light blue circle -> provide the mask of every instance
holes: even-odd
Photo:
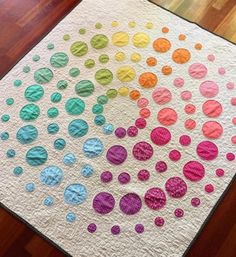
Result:
[[[20,176],[23,172],[23,168],[19,166],[15,167],[13,170],[13,174],[17,176]]]
[[[71,166],[76,162],[76,158],[74,154],[70,153],[68,154],[66,154],[63,159],[63,163],[67,166]]]
[[[94,122],[96,125],[101,126],[105,124],[106,120],[106,118],[102,115],[98,115],[96,116],[95,117]]]
[[[87,178],[92,176],[94,172],[94,170],[92,166],[88,164],[87,164],[83,166],[81,170],[81,174],[82,176]]]
[[[12,158],[15,157],[16,153],[14,149],[9,149],[9,151],[8,149],[6,154],[8,158]]]
[[[72,205],[76,205],[81,204],[86,200],[87,196],[87,191],[85,186],[81,184],[71,184],[65,189],[64,194],[64,198],[65,202]]]
[[[111,124],[105,124],[103,127],[103,133],[107,135],[108,135],[112,134],[114,130],[114,126]]]
[[[38,166],[43,164],[47,161],[48,155],[47,151],[43,147],[39,146],[36,146],[28,150],[28,152],[26,154],[26,162],[31,166]]]
[[[59,130],[59,128],[58,124],[54,123],[52,123],[48,125],[47,130],[49,134],[56,134]]]
[[[76,219],[76,214],[72,212],[68,213],[66,216],[66,220],[69,222],[74,222]]]
[[[44,205],[50,207],[48,206],[52,206],[54,202],[54,201],[53,197],[49,196],[45,198],[43,202]]]
[[[90,138],[86,140],[83,145],[83,151],[85,156],[89,158],[93,158],[97,157],[102,154],[102,153],[104,150],[104,146],[102,142],[99,138]]]
[[[28,125],[21,127],[17,132],[16,137],[18,141],[22,144],[28,144],[32,142],[37,139],[38,135],[38,131],[37,128],[32,125]]]
[[[87,134],[89,128],[87,122],[81,119],[78,119],[74,120],[69,124],[68,129],[69,135],[75,138],[79,138],[82,137]]]
[[[55,166],[48,166],[41,171],[40,176],[40,180],[43,184],[51,187],[57,185],[61,183],[63,176],[63,172],[59,167]]]
[[[29,183],[25,185],[25,190],[29,192],[33,192],[35,189],[35,184],[33,183]]]
[[[55,140],[54,143],[54,148],[58,150],[63,150],[64,149],[66,145],[66,141],[64,139],[60,138],[59,138]]]
[[[8,139],[9,137],[9,133],[8,132],[5,132],[1,133],[1,139],[4,141]]]

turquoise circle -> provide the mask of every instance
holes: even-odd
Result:
[[[108,97],[105,95],[100,95],[102,96],[98,96],[97,100],[98,104],[102,104],[103,105],[107,103],[108,101]]]
[[[104,109],[102,105],[100,104],[95,104],[94,106],[93,104],[92,111],[94,114],[101,114],[102,113]]]
[[[97,115],[96,117],[95,115],[94,122],[95,124],[99,126],[101,126],[105,124],[106,120],[104,116],[102,115]]]
[[[87,198],[87,191],[85,186],[81,184],[71,184],[65,189],[64,194],[64,199],[67,204],[76,205],[82,204]]]
[[[47,46],[48,49],[50,50],[54,49],[54,44],[53,43],[49,43]]]
[[[90,138],[86,140],[83,145],[83,151],[85,156],[89,158],[94,158],[100,156],[104,150],[104,146],[102,142],[99,138]]]
[[[10,120],[10,116],[7,114],[5,114],[1,116],[1,118],[2,122],[6,122]]]
[[[48,68],[44,67],[39,69],[34,72],[34,78],[36,82],[36,83],[43,84],[48,83],[52,80],[53,76],[53,72]]]
[[[14,84],[15,87],[18,87],[22,85],[22,81],[18,79],[16,80],[15,80],[13,84]]]
[[[40,56],[38,55],[34,55],[32,58],[33,61],[36,62],[40,60]]]
[[[37,119],[40,114],[40,110],[38,106],[34,104],[28,104],[23,107],[22,108],[20,111],[20,118],[25,121],[31,121]]]
[[[47,130],[49,134],[56,134],[59,130],[59,128],[58,124],[54,123],[52,123],[48,125]]]
[[[94,172],[94,170],[92,166],[88,164],[87,164],[83,166],[81,170],[81,174],[82,176],[87,178],[92,176]]]
[[[35,84],[36,85],[32,85],[28,87],[27,88],[24,93],[25,98],[29,101],[34,102],[38,101],[39,100],[43,97],[44,93],[44,90],[42,86]]]
[[[35,184],[33,183],[29,183],[25,185],[25,190],[28,192],[33,192],[35,189]]]
[[[51,102],[56,103],[60,102],[62,98],[62,96],[59,92],[55,92],[51,95],[50,100],[51,98]]]
[[[59,114],[59,112],[57,108],[56,107],[52,107],[48,109],[47,114],[49,118],[54,118],[58,116]]]
[[[14,99],[13,98],[9,98],[6,100],[6,104],[10,106],[10,105],[14,104]]]
[[[43,202],[44,205],[50,207],[48,206],[52,206],[54,202],[54,201],[53,197],[49,196],[45,198]]]
[[[103,129],[103,133],[106,135],[108,135],[112,134],[114,130],[114,126],[111,124],[105,124],[102,129]]]
[[[15,167],[13,170],[13,174],[17,176],[20,176],[23,172],[23,168],[19,166]]]
[[[71,115],[77,115],[82,114],[85,108],[85,105],[84,101],[78,98],[71,98],[69,99],[68,99],[65,105],[66,112]]]
[[[38,166],[43,164],[47,161],[48,157],[48,153],[47,153],[46,149],[40,146],[35,146],[27,151],[26,156],[26,162],[31,166]]]
[[[72,77],[76,77],[80,74],[80,70],[77,68],[71,68],[69,71],[69,75]]]
[[[28,125],[21,127],[17,132],[16,137],[18,141],[22,144],[27,144],[31,143],[35,140],[36,140],[38,136],[38,132],[37,128],[32,125]]]
[[[66,145],[66,141],[64,139],[60,138],[59,138],[55,140],[54,143],[54,148],[58,150],[63,150],[64,149]]]
[[[74,154],[70,153],[68,154],[66,154],[63,158],[63,163],[67,166],[71,166],[76,162],[76,158]]]
[[[91,95],[94,91],[94,87],[95,88],[93,83],[89,80],[82,80],[76,84],[75,87],[75,91],[79,96],[83,97],[87,97]]]
[[[60,90],[66,89],[68,85],[68,82],[65,80],[61,80],[57,82],[57,88]]]
[[[50,59],[50,61],[51,65],[55,68],[60,68],[64,67],[68,64],[69,60],[69,59],[68,55],[62,52],[58,52],[58,53],[53,54]]]
[[[25,73],[29,73],[31,69],[30,68],[29,66],[24,66],[23,69],[24,74]]]
[[[78,119],[71,121],[68,127],[68,129],[69,135],[75,138],[79,138],[82,137],[87,134],[89,128],[87,122],[81,119]]]
[[[67,222],[71,222],[69,223],[75,222],[76,218],[76,214],[73,212],[71,212],[67,214],[66,217]]]
[[[1,140],[5,141],[5,140],[9,139],[9,133],[8,132],[5,132],[1,133],[1,134],[0,138],[1,136]]]
[[[63,178],[63,172],[59,167],[55,166],[48,166],[41,171],[40,175],[40,179],[41,183],[42,183],[47,186],[55,186],[61,183],[61,182]]]
[[[14,149],[8,149],[6,153],[6,155],[8,158],[12,158],[15,157],[16,153]]]

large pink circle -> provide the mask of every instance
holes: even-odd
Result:
[[[223,132],[223,128],[220,123],[219,123],[215,121],[208,121],[204,123],[202,127],[202,131],[205,137],[209,138],[210,139],[215,139],[219,138],[222,134]]]
[[[218,155],[218,147],[213,142],[209,141],[201,141],[203,142],[199,143],[196,150],[199,157],[204,160],[214,160]]]
[[[203,112],[206,116],[214,118],[220,116],[220,115],[222,112],[222,107],[221,103],[217,102],[219,101],[213,100],[208,100],[205,102],[204,103],[202,107]]]
[[[154,129],[153,129],[150,136],[153,143],[157,145],[162,146],[168,143],[171,139],[171,134],[168,129],[167,129],[163,127],[158,127]]]
[[[145,202],[148,207],[154,210],[158,210],[162,208],[163,208],[166,203],[166,198],[165,194],[163,190],[159,188],[150,188],[146,193],[144,197]]]
[[[205,97],[210,98],[214,97],[218,94],[219,90],[219,88],[217,84],[215,82],[211,81],[203,81],[205,82],[201,83],[199,89],[201,94]]]
[[[167,103],[171,101],[172,97],[172,94],[171,93],[167,88],[163,87],[158,87],[157,89],[153,91],[152,96],[153,100],[158,104],[162,105]]]
[[[200,63],[195,63],[193,64],[189,67],[188,72],[191,77],[196,79],[200,79],[205,77],[207,73],[207,69],[206,66]]]
[[[186,178],[191,181],[199,181],[203,178],[205,174],[205,170],[204,166],[200,163],[196,161],[190,161],[186,163],[183,168],[183,173]]]
[[[134,145],[133,150],[133,155],[136,159],[141,161],[145,161],[151,158],[153,154],[153,148],[149,143],[142,141],[143,142],[139,142]]]
[[[179,177],[172,177],[168,179],[165,184],[165,188],[167,192],[171,197],[176,198],[180,198],[184,196],[186,194],[187,190],[187,185],[183,179]]]

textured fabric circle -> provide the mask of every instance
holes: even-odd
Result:
[[[54,201],[53,197],[49,196],[45,198],[43,202],[44,205],[47,206],[52,206],[54,202]]]
[[[144,231],[144,226],[141,224],[136,224],[135,227],[135,231],[139,234],[143,233]]]
[[[35,102],[39,100],[43,97],[44,93],[44,90],[42,86],[35,84],[36,85],[32,85],[28,87],[27,88],[24,93],[25,98],[29,101]]]
[[[168,126],[172,125],[176,123],[178,117],[176,111],[174,109],[170,108],[164,108],[162,109],[158,112],[158,113],[157,117],[159,122],[163,125]]]
[[[87,198],[87,191],[85,186],[81,184],[69,184],[71,185],[67,186],[64,192],[64,198],[65,202],[69,204],[74,205],[82,204]]]
[[[217,145],[210,141],[203,141],[197,145],[197,149],[196,150],[198,155],[201,159],[210,161],[216,159],[218,155],[218,149]]]
[[[207,73],[207,69],[206,66],[200,63],[195,63],[191,65],[190,66],[188,70],[189,75],[193,78],[198,79],[204,78],[205,77]]]
[[[143,161],[145,161],[151,158],[153,154],[153,148],[149,143],[142,141],[143,142],[139,142],[134,145],[133,150],[132,152],[134,157],[138,160]]]
[[[66,154],[63,158],[63,163],[67,166],[73,166],[74,163],[75,165],[76,160],[77,160],[74,154],[73,153],[70,153]]]
[[[129,174],[130,173],[125,172],[121,172],[123,173],[120,173],[118,177],[118,182],[119,180],[120,184],[126,184],[130,182],[131,178]]]
[[[88,46],[85,42],[79,41],[77,41],[73,43],[70,48],[71,53],[75,56],[78,57],[85,56],[83,55],[87,54],[88,50]]]
[[[114,130],[114,126],[113,125],[108,123],[109,124],[105,124],[102,129],[103,129],[103,133],[106,135],[108,135],[112,134]]]
[[[52,123],[48,125],[47,130],[49,134],[56,134],[59,130],[59,128],[58,124],[54,123]]]
[[[87,97],[91,95],[94,91],[94,84],[89,80],[82,80],[78,82],[75,87],[75,91],[79,96],[83,97]]]
[[[80,70],[77,68],[71,68],[69,71],[69,75],[72,77],[76,77],[80,74]]]
[[[25,121],[31,121],[37,119],[40,114],[40,110],[38,106],[34,104],[28,104],[23,107],[22,108],[20,111],[20,118]]]
[[[124,138],[126,135],[126,130],[124,128],[120,127],[118,127],[115,131],[115,135],[119,138]]]
[[[54,143],[54,148],[58,150],[63,150],[64,149],[66,145],[66,141],[62,138],[59,138],[55,140]]]
[[[23,172],[23,168],[19,166],[15,167],[13,170],[13,174],[17,176],[20,176]]]
[[[87,122],[81,119],[78,119],[71,121],[68,127],[68,129],[69,135],[75,138],[79,138],[82,137],[87,134],[89,128]]]
[[[167,169],[168,168],[166,162],[162,161],[158,161],[155,166],[156,171],[159,172],[165,172]]]
[[[69,99],[68,99],[65,105],[66,112],[71,115],[78,115],[82,114],[85,108],[85,105],[84,101],[78,98],[71,98]]]
[[[150,208],[154,210],[158,210],[162,208],[163,208],[166,203],[166,197],[164,191],[161,189],[156,187],[148,190],[145,194],[144,198],[146,205]]]
[[[153,91],[152,96],[153,100],[158,104],[162,105],[167,103],[171,101],[172,97],[172,94],[171,93],[167,88],[163,87],[159,87]]]
[[[63,172],[59,167],[55,166],[48,166],[41,171],[40,176],[40,180],[44,185],[49,186],[55,186],[61,183],[63,176]]]
[[[100,49],[105,48],[108,44],[109,40],[107,36],[102,34],[98,34],[94,36],[93,36],[90,42],[92,47],[96,49]]]
[[[115,145],[111,147],[110,147],[107,152],[106,157],[107,159],[111,164],[118,165],[122,164],[126,159],[127,157],[127,151],[123,146],[119,145]]]
[[[133,215],[139,212],[142,206],[142,202],[140,197],[135,193],[129,193],[125,195],[120,199],[120,201],[119,206],[121,211],[127,215]]]
[[[94,119],[94,123],[99,126],[101,126],[105,124],[106,120],[105,116],[101,115],[96,115]]]
[[[219,87],[215,82],[211,81],[203,81],[205,82],[201,83],[199,88],[200,92],[204,97],[209,98],[215,97],[218,93],[219,91]]]
[[[202,106],[202,110],[205,115],[209,117],[214,118],[219,117],[221,114],[223,109],[222,104],[215,100],[209,100],[205,102],[204,103]]]
[[[49,118],[54,118],[58,116],[59,114],[59,112],[57,108],[56,107],[52,107],[48,109],[47,114]]]
[[[35,146],[27,151],[26,156],[26,162],[31,166],[38,166],[43,164],[47,161],[48,157],[48,154],[45,148],[41,146]]]
[[[35,78],[36,83],[43,84],[48,83],[52,80],[53,76],[53,72],[49,69],[45,67],[46,68],[41,68],[35,71],[34,76],[34,80]]]
[[[204,123],[202,127],[202,131],[205,137],[209,138],[210,139],[215,139],[219,138],[222,134],[223,132],[223,128],[220,123],[219,123],[215,121],[208,121]]]
[[[174,161],[178,161],[181,157],[181,153],[177,150],[172,150],[169,152],[169,156],[170,160]]]
[[[127,135],[130,137],[134,137],[138,135],[138,128],[135,126],[130,126],[127,130]]]
[[[126,66],[128,65],[119,67],[116,73],[117,78],[122,82],[129,82],[133,80],[136,76],[136,73],[134,69],[130,66]]]
[[[111,232],[113,235],[117,235],[120,234],[121,230],[120,227],[121,226],[116,225],[112,226],[111,231]]]
[[[102,85],[107,85],[111,83],[113,79],[113,75],[111,71],[107,69],[101,69],[97,71],[95,75],[95,78],[98,83]]]
[[[153,129],[150,136],[153,143],[157,145],[162,146],[168,143],[171,139],[171,134],[168,129],[167,129],[163,127],[158,127],[154,129]]]
[[[87,228],[88,232],[93,233],[97,230],[97,228],[96,224],[92,223],[90,223]]]
[[[62,95],[60,93],[56,92],[54,93],[50,96],[50,98],[51,102],[56,103],[60,102],[62,98]]]
[[[83,145],[83,151],[85,156],[89,158],[94,158],[100,156],[104,150],[104,146],[102,142],[99,138],[90,138],[86,140]]]
[[[111,212],[114,208],[115,204],[115,200],[111,193],[104,192],[100,192],[94,197],[93,202],[93,208],[97,213],[102,214],[107,214]]]
[[[187,135],[182,135],[181,137],[180,135],[179,142],[182,146],[187,146],[191,144],[191,137]]]
[[[126,46],[129,42],[129,36],[126,32],[120,31],[115,33],[112,36],[112,44],[116,46],[121,47]]]
[[[104,108],[102,104],[95,104],[94,106],[93,104],[92,111],[94,114],[101,114],[103,112]]]
[[[37,128],[32,125],[28,125],[21,127],[17,132],[16,137],[18,141],[22,144],[28,144],[32,142],[37,139],[38,135],[38,131]]]
[[[81,174],[82,176],[87,178],[92,176],[94,172],[94,170],[92,166],[88,164],[87,164],[83,166],[81,170]]]
[[[25,186],[25,190],[28,192],[33,192],[35,189],[35,184],[33,183],[27,183]]]
[[[150,172],[148,170],[142,169],[144,170],[140,170],[138,173],[138,179],[141,181],[147,181],[150,177]]]
[[[76,214],[73,212],[69,212],[66,216],[66,220],[71,223],[74,222],[75,222],[76,218]]]
[[[102,171],[100,178],[103,183],[107,183],[111,181],[112,181],[113,177],[112,173],[109,171],[104,171],[103,173]]]
[[[174,198],[180,198],[184,196],[186,194],[187,190],[187,185],[183,179],[179,177],[172,177],[168,179],[165,184],[165,188],[169,196],[173,197]]]
[[[186,178],[191,181],[199,181],[203,178],[205,174],[205,170],[204,166],[200,163],[196,161],[190,161],[186,163],[183,168],[183,173]]]
[[[6,155],[8,158],[12,158],[15,157],[16,153],[17,152],[13,149],[8,149],[6,153]]]
[[[57,82],[57,87],[59,90],[63,90],[67,88],[68,86],[68,82],[65,80],[61,80]]]

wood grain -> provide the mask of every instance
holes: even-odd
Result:
[[[29,0],[25,1],[19,0],[0,0],[0,58],[1,62],[0,69],[0,77],[7,73],[14,65],[21,58],[36,44],[74,7],[81,1],[79,0]],[[236,257],[236,182],[234,181],[229,190],[207,223],[197,239],[186,254],[187,257]],[[233,42],[236,42],[236,0],[206,0],[202,1],[184,0],[155,0],[156,3],[174,12],[178,15],[197,23],[208,30],[218,34]],[[62,257],[66,255],[31,229],[26,225],[3,208],[0,208],[0,257]]]

